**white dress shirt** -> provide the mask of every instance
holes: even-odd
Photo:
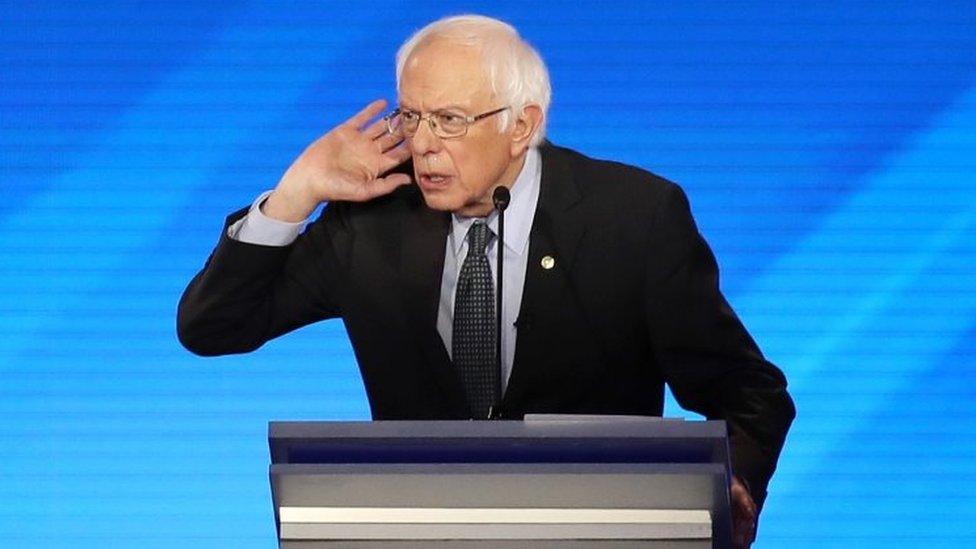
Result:
[[[528,151],[521,171],[511,189],[511,200],[505,212],[505,242],[502,320],[502,364],[501,381],[504,394],[514,361],[516,334],[515,322],[518,317],[521,304],[528,259],[529,237],[540,190],[541,176],[541,161],[537,149],[533,148]],[[452,354],[453,311],[458,278],[468,247],[466,237],[468,230],[477,218],[466,218],[452,214],[452,229],[447,238],[437,321],[437,329],[449,354]],[[496,291],[497,287],[497,238],[492,238],[489,243],[487,253]],[[487,218],[487,223],[493,234],[497,236],[497,212],[493,211]]]

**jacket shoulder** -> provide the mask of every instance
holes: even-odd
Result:
[[[570,180],[580,197],[594,211],[619,219],[631,219],[644,223],[655,218],[661,209],[677,204],[687,208],[687,198],[684,191],[678,184],[648,170],[640,167],[616,161],[593,158],[572,149],[557,146],[547,142],[539,149],[543,156],[544,166],[549,166],[552,172],[549,177],[554,178],[553,184],[563,184]],[[543,179],[548,178],[544,172]]]

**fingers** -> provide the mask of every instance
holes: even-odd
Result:
[[[366,128],[364,129],[362,133],[371,139],[376,139],[388,134],[388,126],[385,119],[381,118],[375,121]]]
[[[395,173],[388,176],[375,179],[368,184],[366,191],[369,199],[384,195],[390,193],[398,187],[412,182],[411,178],[407,174]]]
[[[731,499],[733,520],[733,541],[736,548],[748,548],[755,539],[756,514],[757,508],[746,487],[734,476],[730,492]]]
[[[379,118],[361,130],[361,134],[375,142],[379,148],[381,153],[385,152],[395,147],[403,140],[402,136],[389,134],[389,127],[385,119]],[[385,100],[378,100],[346,122],[351,126],[354,121],[358,122],[357,128],[382,112],[382,108],[376,109],[369,108],[378,102],[385,106]],[[361,115],[366,116],[362,119]]]
[[[745,549],[749,548],[755,537],[754,521],[736,520],[733,526],[733,542],[735,547]]]
[[[380,136],[376,139],[374,141],[378,146],[381,152],[386,153],[404,141],[403,137],[399,135],[392,135],[387,133]]]
[[[386,108],[387,102],[383,99],[379,99],[373,101],[360,111],[346,121],[344,125],[358,129],[363,128],[371,120],[382,112]]]
[[[380,165],[380,173],[384,173],[409,159],[411,156],[409,149],[405,146],[401,143],[384,153]]]

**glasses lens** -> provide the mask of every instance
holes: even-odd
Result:
[[[398,125],[399,123],[400,132],[407,135],[413,135],[417,130],[419,126],[420,118],[419,114],[411,111],[403,111],[396,117]]]
[[[464,134],[467,128],[467,119],[462,115],[451,113],[437,113],[432,116],[439,134],[443,137],[455,137]]]

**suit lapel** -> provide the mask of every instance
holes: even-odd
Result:
[[[586,230],[584,215],[579,205],[582,195],[568,161],[560,150],[545,144],[540,150],[542,161],[540,195],[532,225],[523,294],[518,321],[518,334],[513,368],[505,398],[517,399],[527,373],[546,351],[538,346],[545,343],[532,336],[536,331],[532,325],[536,317],[553,315],[542,314],[567,305],[566,287],[579,244]]]
[[[400,277],[404,287],[402,293],[407,323],[423,353],[422,358],[431,369],[452,409],[461,411],[467,408],[459,379],[452,365],[436,326],[447,234],[450,228],[450,214],[427,209],[418,190],[413,204],[404,219],[400,232],[403,236],[400,261]]]
[[[579,243],[585,231],[584,218],[581,209],[576,207],[582,197],[582,193],[567,161],[562,152],[550,146],[545,146],[540,149],[542,154],[542,170],[539,202],[530,235],[530,259],[537,259],[536,255],[543,252],[543,243],[549,244],[549,254],[567,269],[572,266]],[[529,270],[539,276],[544,269],[533,269],[542,265],[536,261]],[[533,242],[539,242],[538,246],[533,250]],[[541,261],[544,253],[537,258]],[[533,251],[538,254],[531,255]]]
[[[401,268],[401,278],[405,287],[404,296],[409,316],[424,327],[436,330],[436,321],[438,308],[441,278],[443,269],[446,237],[450,226],[450,218],[448,214],[431,210],[422,204],[422,199],[418,197],[418,203],[408,213],[401,228],[403,237],[400,262]]]

